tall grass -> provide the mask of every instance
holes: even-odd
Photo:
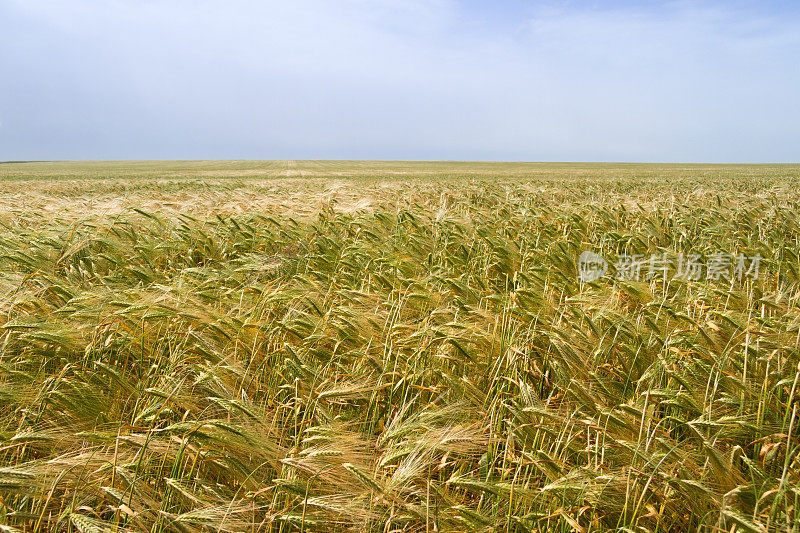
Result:
[[[629,177],[582,178],[580,185],[524,179],[434,181],[420,179],[400,187],[370,186],[370,206],[342,209],[334,194],[305,214],[252,208],[231,216],[142,209],[113,216],[41,216],[30,210],[5,216],[0,235],[0,531],[591,531],[617,529],[636,531],[788,531],[799,528],[800,284],[798,198],[789,192],[778,194],[760,177],[700,179],[698,170],[681,183],[687,194],[669,198]],[[578,281],[576,259],[587,248],[612,259],[617,253],[758,253],[764,258],[759,280]]]

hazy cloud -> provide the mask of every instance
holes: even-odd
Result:
[[[557,3],[394,0],[255,2],[92,0],[74,1],[14,0],[0,3],[0,112],[6,125],[0,133],[0,159],[121,158],[345,158],[710,161],[796,161],[800,112],[800,17],[791,4],[605,3]]]

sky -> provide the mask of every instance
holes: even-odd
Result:
[[[219,0],[0,0],[0,160],[203,159],[356,159],[689,162],[800,162],[800,2],[744,2],[389,0]]]

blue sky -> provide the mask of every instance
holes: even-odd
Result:
[[[470,160],[717,162],[800,162],[800,10],[794,2],[483,2],[475,0],[297,0],[290,2],[235,0],[0,0],[0,160],[41,159],[447,159]]]

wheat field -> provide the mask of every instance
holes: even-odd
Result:
[[[2,163],[0,176],[0,532],[33,531],[401,532],[465,531],[794,531],[800,529],[800,257],[800,166],[272,161]],[[617,279],[614,273],[589,283],[579,279],[578,256],[586,249],[612,261],[619,255],[743,254],[762,257],[759,277]]]

